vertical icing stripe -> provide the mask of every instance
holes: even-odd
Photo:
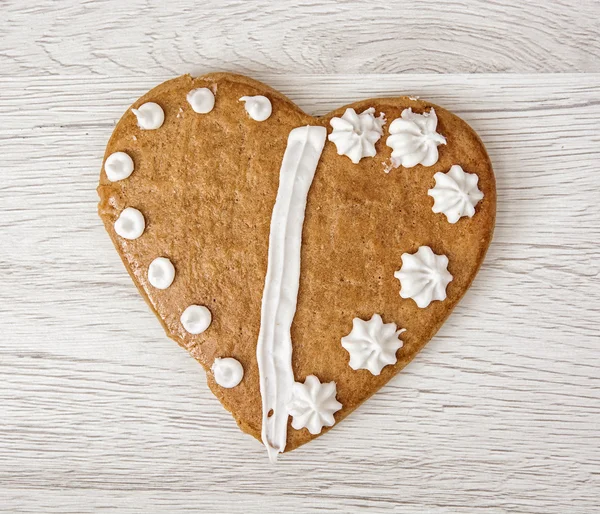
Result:
[[[257,346],[257,354],[262,402],[262,440],[266,447],[271,461],[275,462],[279,453],[284,451],[286,445],[288,416],[287,407],[293,385],[291,326],[296,310],[299,285],[302,231],[308,192],[325,143],[327,132],[325,127],[305,126],[294,129],[290,132],[280,171],[279,186],[271,220],[266,277],[262,300],[261,322]]]

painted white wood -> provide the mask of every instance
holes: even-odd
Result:
[[[581,72],[600,72],[600,3],[596,0],[555,0],[543,2],[529,2],[521,0],[291,0],[86,0],[1,0],[0,56],[4,73],[13,75],[70,74],[143,76],[170,75],[217,70],[245,72],[336,74],[340,73]]]
[[[0,512],[12,513],[353,512],[452,513],[456,512],[585,513],[599,511],[600,471],[600,122],[600,3],[592,0],[546,2],[544,6],[515,0],[334,2],[325,0],[203,2],[0,0]],[[150,87],[179,73],[217,69],[245,72],[280,89],[314,115],[363,97],[404,94],[421,95],[458,113],[480,133],[493,161],[498,183],[498,219],[494,243],[471,290],[438,335],[397,378],[332,432],[270,465],[263,447],[241,431],[208,390],[202,368],[166,336],[135,290],[97,217],[95,188],[105,144],[123,110]],[[422,72],[519,72],[519,74],[422,74]],[[541,71],[579,74],[522,74]]]

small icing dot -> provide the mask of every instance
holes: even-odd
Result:
[[[203,114],[209,113],[214,108],[215,100],[213,92],[207,88],[192,89],[188,94],[186,98],[191,107],[196,113]]]
[[[271,116],[272,110],[272,105],[269,99],[261,95],[255,96],[244,96],[239,99],[245,103],[245,109],[252,120],[259,121],[259,122],[267,120]]]
[[[122,211],[119,217],[114,224],[114,229],[118,235],[126,239],[132,240],[136,239],[142,235],[145,229],[145,221],[141,212],[134,208],[128,207]]]
[[[148,269],[148,279],[151,285],[156,288],[161,290],[166,289],[172,284],[175,276],[175,268],[169,259],[162,257],[160,257],[153,260]]]
[[[195,335],[203,333],[210,325],[212,320],[212,317],[209,309],[204,306],[192,305],[185,309],[181,316],[180,320],[185,330],[189,333]]]
[[[143,104],[137,109],[131,109],[137,118],[138,125],[141,129],[148,130],[152,130],[160,128],[164,121],[164,111],[159,105],[153,102],[148,102]]]
[[[225,388],[232,388],[238,385],[241,381],[244,375],[244,371],[240,362],[233,358],[216,358],[211,368],[214,378],[218,385]]]
[[[129,177],[134,170],[134,163],[131,157],[126,152],[115,152],[106,159],[104,167],[107,178],[112,182],[115,182]]]

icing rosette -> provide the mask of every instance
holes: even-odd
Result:
[[[384,324],[379,314],[374,314],[368,322],[358,318],[354,318],[352,331],[346,336],[341,339],[342,346],[349,352],[350,356],[349,366],[355,370],[365,369],[377,376],[386,365],[392,365],[397,362],[396,351],[403,346],[403,342],[399,339],[399,335],[405,331],[405,329],[398,330],[395,323]]]
[[[433,301],[437,300],[442,301],[446,299],[446,287],[454,279],[447,269],[449,259],[444,255],[437,255],[427,246],[421,246],[415,254],[403,253],[401,269],[393,274],[401,283],[400,297],[405,298],[410,298],[414,300],[419,308],[425,308]]]
[[[454,224],[463,216],[473,217],[475,213],[475,207],[480,200],[485,196],[478,188],[478,183],[479,177],[475,174],[465,172],[460,165],[453,165],[447,173],[438,172],[434,176],[436,183],[435,187],[428,190],[428,195],[434,198],[434,204],[431,210],[435,213],[442,213],[446,216],[449,223]]]
[[[380,139],[383,133],[383,127],[386,121],[383,113],[378,117],[374,117],[375,110],[372,106],[358,115],[353,108],[347,108],[342,117],[335,117],[331,119],[330,124],[333,129],[332,133],[328,136],[328,140],[332,142],[336,145],[338,155],[347,155],[354,164],[358,164],[363,157],[372,157],[376,155],[375,143]]]
[[[445,137],[436,132],[438,119],[433,107],[428,113],[419,114],[413,112],[411,108],[407,108],[401,113],[401,117],[396,119],[390,124],[389,131],[390,135],[386,141],[387,146],[392,147],[391,161],[393,168],[401,165],[406,168],[414,167],[418,164],[425,166],[433,166],[438,160],[439,156],[437,146],[446,143]]]
[[[292,391],[292,397],[288,405],[288,412],[293,417],[292,422],[292,427],[297,430],[307,428],[311,434],[315,435],[320,433],[323,427],[329,427],[335,424],[334,414],[342,408],[342,404],[336,400],[337,391],[335,382],[323,383],[314,375],[306,376],[305,383],[295,382]]]

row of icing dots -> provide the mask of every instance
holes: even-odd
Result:
[[[236,387],[242,380],[244,373],[242,365],[237,359],[231,357],[215,358],[210,371],[217,384],[225,388]],[[139,210],[132,207],[128,207],[122,210],[114,225],[115,232],[124,239],[135,240],[145,232],[145,218]],[[201,334],[208,329],[212,321],[211,311],[203,305],[190,305],[181,313],[180,322],[185,331],[193,335]],[[153,288],[165,290],[173,283],[175,276],[175,267],[167,257],[157,257],[150,263],[147,273],[148,281]],[[135,168],[133,160],[127,152],[119,151],[108,156],[105,162],[104,169],[108,180],[114,182],[126,179],[132,174]],[[138,126],[143,130],[156,130],[162,126],[165,118],[163,109],[156,102],[148,102],[131,111],[136,117]],[[213,92],[207,88],[199,88],[190,91],[186,98],[194,112],[201,114],[209,113],[214,108],[215,100]],[[262,121],[270,116],[270,101],[264,97],[244,97],[247,111],[250,117]],[[269,113],[265,115],[267,101]]]
[[[137,108],[131,108],[132,113],[136,116],[138,127],[143,130],[156,130],[163,126],[165,115],[163,108],[155,102],[145,102]],[[238,101],[243,102],[247,115],[254,120],[260,122],[267,120],[272,115],[272,105],[269,99],[262,95],[256,95],[252,96],[242,96]],[[186,95],[186,99],[194,112],[200,114],[207,114],[211,112],[215,105],[215,96],[212,90],[204,87],[190,90]],[[115,177],[114,179],[109,177],[109,180],[113,181],[123,179]]]
[[[272,115],[272,105],[269,99],[262,95],[255,95],[253,96],[243,96],[238,100],[244,103],[245,110],[250,118],[256,121],[261,122],[266,120]],[[198,88],[190,91],[186,97],[187,101],[195,112],[201,114],[207,114],[213,110],[215,103],[215,97],[213,92],[208,88]]]
[[[108,156],[104,166],[106,175],[109,181],[114,182],[128,178],[134,172],[134,163],[130,155],[122,151],[118,151]],[[163,125],[165,117],[164,111],[160,105],[154,102],[147,102],[136,108],[131,108],[132,113],[136,116],[138,127],[143,130],[157,130]],[[253,120],[261,122],[266,120],[272,115],[272,105],[269,99],[261,94],[252,96],[243,96],[238,100],[243,103],[248,116]],[[189,91],[186,98],[193,111],[199,114],[207,114],[213,110],[215,103],[215,96],[210,88],[197,88]]]
[[[128,240],[135,240],[142,236],[145,230],[146,225],[144,216],[138,209],[131,207],[126,207],[119,215],[114,224],[114,229],[118,236]],[[152,287],[162,290],[168,289],[174,281],[176,273],[175,268],[170,259],[163,257],[157,257],[152,261],[148,267],[147,275],[148,281]],[[195,305],[191,305],[185,309],[180,318],[181,323],[184,329],[189,333],[193,335],[201,334],[210,326],[212,319],[211,313],[205,306]]]
[[[154,130],[158,129],[163,125],[165,117],[164,111],[160,105],[154,102],[147,102],[136,108],[130,109],[137,118],[138,127],[143,130]],[[254,120],[260,122],[267,120],[272,115],[272,105],[269,99],[262,95],[255,95],[253,96],[243,96],[238,100],[244,103],[245,109],[249,117]],[[204,87],[190,90],[186,95],[186,99],[194,112],[198,114],[208,114],[214,109],[215,103],[215,95],[211,89]]]
[[[243,366],[233,357],[216,358],[210,370],[217,384],[225,388],[231,388],[237,386],[243,378]],[[126,240],[134,240],[142,236],[145,230],[145,218],[139,210],[131,207],[123,209],[114,224],[115,233]],[[187,307],[180,316],[180,322],[185,331],[192,335],[197,335],[206,331],[212,323],[212,315],[209,309],[202,305],[191,304]],[[165,257],[157,257],[148,265],[147,275],[148,281],[152,287],[162,290],[168,289],[174,281],[176,272],[172,261]]]
[[[105,172],[109,181],[114,182],[126,179],[133,173],[135,167],[133,160],[130,155],[123,151],[118,151],[108,156],[104,165]],[[156,130],[163,126],[165,115],[163,108],[155,102],[147,102],[131,110],[136,117],[138,127],[143,130]],[[266,120],[272,115],[272,105],[269,99],[261,94],[252,96],[243,96],[238,100],[244,103],[244,107],[247,114],[251,119],[261,122]],[[209,114],[215,106],[215,95],[211,89],[203,87],[190,90],[186,95],[186,99],[193,111],[199,114]]]

